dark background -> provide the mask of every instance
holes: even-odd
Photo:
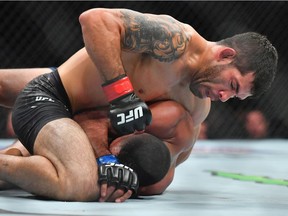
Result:
[[[247,1],[243,2],[235,1],[200,1],[156,1],[62,1],[58,2],[50,1],[18,1],[6,2],[0,2],[0,68],[17,68],[58,66],[79,49],[84,46],[81,34],[81,30],[78,19],[79,15],[85,10],[96,7],[121,8],[128,8],[143,12],[162,14],[168,14],[179,20],[192,26],[207,40],[214,41],[242,32],[253,31],[266,35],[279,51],[279,65],[276,79],[271,89],[260,99],[240,101],[234,98],[227,103],[213,102],[211,111],[207,119],[210,127],[209,138],[246,138],[243,129],[243,113],[252,109],[260,109],[270,121],[271,138],[288,138],[288,112],[287,62],[288,52],[288,3],[281,1],[275,2]],[[3,113],[1,124],[6,121]]]

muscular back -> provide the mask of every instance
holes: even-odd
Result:
[[[170,168],[166,176],[159,182],[153,185],[146,187],[140,188],[140,194],[145,195],[159,194],[166,190],[166,189],[171,183],[174,177],[174,172],[176,167],[183,162],[188,158],[192,150],[198,136],[199,132],[199,128],[200,122],[195,123],[193,118],[188,111],[183,108],[180,104],[173,101],[160,101],[162,102],[157,102],[149,106],[151,109],[153,117],[153,120],[151,125],[147,127],[146,132],[151,134],[163,140],[169,149],[171,156],[171,163]]]
[[[165,142],[169,149],[171,154],[172,162],[176,167],[180,161],[178,159],[181,154],[188,152],[192,149],[198,135],[198,131],[199,125],[195,124],[192,116],[179,104],[173,101],[160,101],[162,102],[157,102],[149,106],[151,109],[153,117],[153,120],[151,125],[147,127],[146,132],[151,134],[159,138]]]

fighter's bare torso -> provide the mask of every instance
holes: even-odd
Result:
[[[73,111],[77,111],[85,108],[109,105],[101,86],[104,80],[103,74],[107,75],[115,70],[124,70],[129,78],[138,97],[147,102],[163,100],[175,100],[187,109],[196,123],[200,123],[207,115],[210,107],[210,99],[203,100],[196,97],[190,92],[190,85],[194,75],[203,67],[201,60],[208,44],[206,40],[195,31],[191,26],[180,22],[169,16],[165,15],[142,14],[134,11],[120,9],[120,10],[97,9],[91,10],[92,14],[87,16],[81,16],[80,21],[84,35],[85,47],[78,52],[62,65],[58,68],[63,83],[71,101]],[[89,22],[92,17],[92,28],[83,23]],[[102,33],[93,36],[93,31]],[[102,21],[110,19],[108,23]],[[121,50],[118,42],[121,41]],[[109,48],[105,49],[108,43]],[[114,49],[110,46],[115,46]]]
[[[124,53],[123,51],[122,56],[123,64],[132,83],[136,94],[144,101],[152,101],[172,99],[183,105],[194,117],[197,122],[201,122],[206,114],[203,110],[209,110],[210,106],[209,98],[204,100],[196,97],[190,92],[188,81],[181,78],[181,72],[188,69],[183,66],[180,59],[170,63],[161,62],[150,57],[139,54]],[[109,105],[101,87],[102,81],[101,77],[94,64],[89,57],[84,47],[58,68],[60,76],[64,85],[71,102],[72,108],[74,112],[91,107],[104,106]]]

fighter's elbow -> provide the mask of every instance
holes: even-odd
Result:
[[[99,8],[95,9],[91,9],[84,12],[79,16],[79,22],[81,26],[82,30],[83,35],[90,33],[88,32],[102,32],[103,34],[104,35],[111,34],[119,32],[120,28],[119,16],[116,10],[102,8]]]
[[[84,11],[84,12],[80,14],[79,18],[79,22],[82,27],[87,26],[89,26],[94,23],[97,23],[99,20],[103,15],[104,11],[101,9],[89,9],[91,10]]]

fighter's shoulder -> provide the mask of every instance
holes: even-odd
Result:
[[[160,31],[161,33],[165,35],[169,32],[173,35],[180,35],[182,36],[184,41],[185,41],[190,38],[186,38],[186,33],[191,31],[195,31],[191,26],[177,19],[170,15],[166,14],[161,14],[143,13],[136,11],[128,9],[119,9],[117,12],[126,25],[125,24],[126,28],[130,28],[131,27],[135,28],[135,27],[137,23],[137,30],[145,29],[146,32],[149,28],[153,29],[154,33]]]
[[[184,113],[188,111],[179,103],[173,100],[161,100],[163,101],[159,101],[151,103],[149,106],[151,110],[159,113],[159,115],[172,116],[176,116],[178,117],[184,114]]]
[[[181,103],[173,100],[159,101],[155,103],[149,105],[152,111],[152,115],[154,113],[158,117],[167,121],[167,116],[169,116],[170,121],[173,119],[181,120],[181,119],[185,118],[189,115],[192,119],[195,126],[199,125],[205,120],[209,113],[210,112],[211,102],[209,98],[203,99],[201,99],[191,94],[189,99],[189,95],[186,95],[186,97],[185,102]]]

